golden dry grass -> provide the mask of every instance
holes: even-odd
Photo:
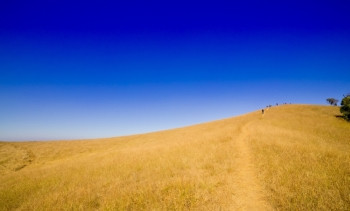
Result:
[[[0,210],[50,210],[54,209],[95,210],[200,210],[305,209],[335,209],[350,210],[350,123],[334,116],[338,114],[338,108],[325,106],[286,105],[269,109],[262,117],[259,111],[233,118],[177,129],[148,134],[114,138],[76,141],[0,143]]]
[[[350,210],[350,123],[336,117],[339,113],[339,107],[319,106],[283,106],[269,110],[261,121],[254,121],[251,125],[252,132],[249,140],[255,155],[255,162],[258,166],[260,179],[268,192],[268,197],[270,202],[275,209],[287,210]]]

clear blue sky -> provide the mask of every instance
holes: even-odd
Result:
[[[350,3],[346,1],[277,1],[207,2],[153,1],[123,3],[91,1],[3,1],[0,7],[0,140],[34,140],[109,137],[173,128],[234,116],[262,108],[269,104],[282,103],[325,104],[328,97],[341,99],[342,95],[350,92]]]

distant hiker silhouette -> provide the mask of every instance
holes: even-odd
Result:
[[[264,109],[262,109],[262,114],[264,114]]]

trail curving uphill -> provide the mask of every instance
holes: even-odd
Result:
[[[340,109],[332,106],[284,105],[271,108],[262,114],[261,110],[235,117],[197,125],[152,133],[113,138],[88,140],[40,142],[0,142],[0,210],[51,210],[53,206],[58,210],[97,210],[284,210],[350,210],[350,204],[348,198],[350,191],[349,171],[350,167],[350,123],[337,117]]]
[[[235,142],[236,144],[236,148],[238,153],[236,161],[237,163],[237,177],[235,181],[236,190],[235,199],[236,202],[234,210],[273,210],[270,206],[265,200],[263,188],[260,183],[257,176],[257,171],[255,166],[253,162],[252,153],[249,144],[249,136],[250,132],[249,130],[253,122],[249,122],[244,125],[240,128],[240,133]]]

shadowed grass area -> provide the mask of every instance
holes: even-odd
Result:
[[[141,135],[104,139],[73,141],[0,143],[0,210],[20,209],[27,210],[74,209],[87,210],[219,210],[237,209],[239,204],[243,204],[240,189],[249,183],[242,183],[238,175],[244,163],[236,163],[243,160],[237,140],[247,144],[250,149],[255,175],[264,192],[263,198],[274,209],[331,209],[350,210],[350,124],[334,115],[339,115],[338,108],[325,106],[287,105],[268,109],[263,117],[259,111],[233,118],[177,129]]]

